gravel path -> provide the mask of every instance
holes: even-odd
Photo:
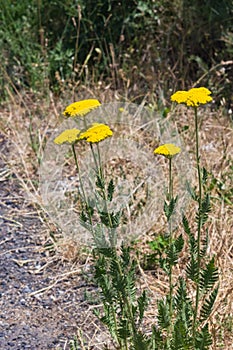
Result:
[[[58,256],[50,257],[43,247],[43,225],[37,216],[34,208],[29,206],[14,174],[10,174],[7,165],[1,156],[7,152],[7,141],[0,135],[0,304],[1,309],[0,318],[0,350],[18,350],[29,349],[33,350],[62,349],[69,349],[69,343],[68,339],[72,339],[77,330],[78,326],[82,324],[84,319],[87,315],[88,306],[84,299],[84,292],[87,287],[79,274],[74,271],[79,266],[74,267],[71,263],[62,263]]]

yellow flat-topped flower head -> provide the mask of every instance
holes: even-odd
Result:
[[[93,143],[97,143],[113,135],[113,133],[111,129],[107,125],[98,123],[93,123],[92,126],[80,135],[80,139],[84,139],[88,142]]]
[[[75,129],[68,129],[64,131],[58,136],[54,139],[54,143],[59,145],[64,143],[73,144],[79,140],[80,130],[73,128]]]
[[[189,106],[193,107],[197,107],[202,104],[205,104],[212,101],[211,92],[210,90],[204,87],[200,87],[198,88],[193,88],[187,91],[178,91],[171,96],[171,100],[180,104],[183,103]]]
[[[71,117],[85,116],[87,114],[92,110],[100,106],[101,105],[99,101],[95,99],[86,99],[88,100],[84,100],[76,102],[75,102],[66,107],[66,108],[63,113],[63,114],[66,118]]]
[[[173,144],[163,144],[154,150],[154,153],[157,154],[165,156],[165,157],[170,159],[172,158],[179,153],[180,153],[181,149]]]

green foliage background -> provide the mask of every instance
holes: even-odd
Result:
[[[111,82],[113,89],[122,89],[126,83],[129,90],[144,93],[157,88],[164,90],[190,87],[190,85],[204,75],[202,83],[215,88],[222,98],[231,99],[232,64],[222,66],[219,62],[231,60],[233,53],[233,7],[232,0],[115,0],[42,0],[0,0],[0,42],[1,74],[0,81],[3,89],[6,83],[18,89],[27,87],[33,89],[41,90],[46,86],[59,92],[64,84],[79,80],[94,83],[101,81]],[[4,88],[0,94],[4,96]]]

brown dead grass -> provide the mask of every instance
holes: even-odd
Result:
[[[202,163],[211,174],[212,182],[212,209],[208,225],[210,237],[210,254],[216,256],[220,272],[220,290],[213,315],[211,319],[211,327],[214,338],[214,343],[212,349],[232,349],[233,339],[233,289],[232,285],[233,267],[233,242],[232,238],[233,228],[233,196],[232,192],[233,172],[232,152],[233,146],[233,132],[231,119],[219,111],[212,111],[204,108],[200,110],[202,115],[200,136],[201,144]],[[55,99],[52,94],[43,100],[37,100],[35,96],[27,95],[22,95],[13,98],[0,110],[0,131],[8,138],[10,146],[10,155],[6,160],[9,172],[17,176],[29,204],[34,204],[36,213],[48,226],[48,232],[44,232],[45,240],[51,240],[51,230],[57,233],[52,223],[48,221],[45,210],[41,201],[38,186],[38,161],[41,157],[46,140],[60,120],[61,112],[68,103],[85,98],[98,98],[103,102],[109,102],[121,99],[115,92],[99,89],[95,91],[85,88],[76,96]],[[176,123],[195,168],[194,149],[194,120],[192,112],[180,106],[168,117],[172,122]],[[152,297],[151,306],[147,314],[148,319],[146,323],[154,319],[154,312],[157,298],[167,291],[167,282],[163,274],[154,275],[154,273],[141,271],[141,287],[149,289]],[[53,246],[62,259],[70,259],[76,262],[80,253],[78,248],[73,246],[71,241],[66,242],[62,240],[60,245],[57,241]],[[148,248],[146,242],[151,236],[142,238],[138,250],[143,254]],[[193,221],[195,214],[192,205],[188,212],[188,218]],[[162,230],[163,220],[156,229]],[[189,127],[188,131],[183,131],[185,126]],[[177,270],[177,275],[183,272]],[[25,211],[22,215],[28,215]]]

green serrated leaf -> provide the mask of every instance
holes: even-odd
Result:
[[[85,223],[85,221],[86,223],[88,219],[86,213],[87,212],[84,212],[83,209],[80,215],[80,220]]]
[[[208,173],[205,167],[203,167],[202,170],[202,183],[205,184],[207,180],[208,176]]]
[[[127,319],[122,319],[120,320],[120,324],[118,330],[119,331],[117,331],[120,338],[126,340],[130,335],[129,323]]]
[[[139,298],[138,297],[138,300],[137,300],[139,312],[139,318],[140,322],[142,321],[144,314],[146,308],[148,304],[148,299],[146,293],[145,289]]]
[[[218,269],[215,265],[214,260],[214,256],[209,262],[204,269],[201,270],[200,277],[200,290],[204,293],[209,291],[214,285],[218,280]]]
[[[104,179],[98,174],[96,174],[96,187],[102,190],[104,190],[105,184]]]
[[[200,252],[200,256],[203,257],[205,256],[208,248],[209,242],[209,237],[208,230],[206,230],[206,235],[202,243],[202,248]]]
[[[185,232],[189,237],[191,233],[191,231],[187,217],[184,215],[183,214],[182,221]]]
[[[166,216],[168,221],[169,221],[171,217],[174,213],[175,208],[177,200],[178,197],[174,197],[176,198],[172,198],[168,204],[165,200],[164,205],[164,212]]]
[[[201,205],[201,209],[199,210],[198,211],[196,215],[196,220],[198,223],[201,219],[201,226],[203,226],[207,220],[208,219],[208,215],[211,210],[210,202],[210,198],[209,194],[206,194],[206,195],[202,201]]]
[[[170,269],[169,266],[169,262],[167,260],[169,259],[163,258],[161,255],[159,258],[159,262],[160,266],[164,271],[166,274],[169,274]]]
[[[208,328],[208,324],[206,324],[202,329],[201,331],[196,334],[195,345],[195,349],[202,350],[208,350],[211,344],[212,344],[212,340],[211,335],[209,332]]]
[[[134,348],[132,349],[137,350],[148,350],[148,342],[145,336],[145,335],[140,332],[137,332],[134,336]]]
[[[108,185],[107,192],[107,197],[110,202],[112,201],[113,196],[115,188],[114,184],[113,179],[111,179]]]
[[[204,302],[200,311],[200,321],[202,322],[207,320],[207,319],[210,315],[213,309],[214,304],[218,293],[219,286],[217,286],[212,292],[209,296],[210,297],[206,298]]]
[[[172,340],[172,344],[171,349],[174,350],[186,350],[190,349],[191,350],[192,339],[189,332],[187,330],[185,326],[185,323],[180,319],[179,319],[175,322]]]
[[[181,320],[186,328],[186,332],[191,332],[192,326],[192,319],[193,315],[192,302],[190,298],[188,297],[187,292],[185,280],[183,278],[179,278],[179,282],[178,287],[176,294],[174,298],[174,306],[175,308],[178,312],[177,319]]]
[[[192,254],[196,254],[197,252],[197,242],[192,232],[191,231],[188,220],[187,220],[186,216],[183,216],[182,220],[184,229],[186,234],[187,234],[189,238],[189,242],[190,252]]]
[[[176,239],[174,243],[174,244],[176,248],[177,253],[180,253],[182,251],[184,244],[184,240],[182,234],[180,234]]]
[[[172,242],[168,250],[168,252],[167,254],[170,264],[174,265],[176,264],[178,260],[179,254],[181,251],[184,245],[184,241],[182,235],[180,235],[176,240]]]
[[[198,262],[197,255],[195,254],[191,254],[190,260],[186,267],[186,271],[187,277],[191,279],[192,281],[197,282],[198,280],[199,271],[198,266]]]
[[[158,303],[158,322],[159,326],[163,329],[167,329],[169,327],[170,323],[171,319],[170,321],[169,303],[163,300],[159,300]]]
[[[150,345],[149,349],[152,350],[161,350],[163,347],[163,334],[159,327],[152,326],[152,334],[150,340]]]
[[[117,228],[119,226],[120,222],[121,215],[121,211],[120,211],[116,213],[112,212],[113,213],[104,212],[99,212],[101,222],[107,227],[112,228]]]
[[[121,213],[122,215],[121,211],[117,211],[119,212],[109,214],[111,215],[112,226],[113,228],[117,228],[119,225],[120,223]]]

